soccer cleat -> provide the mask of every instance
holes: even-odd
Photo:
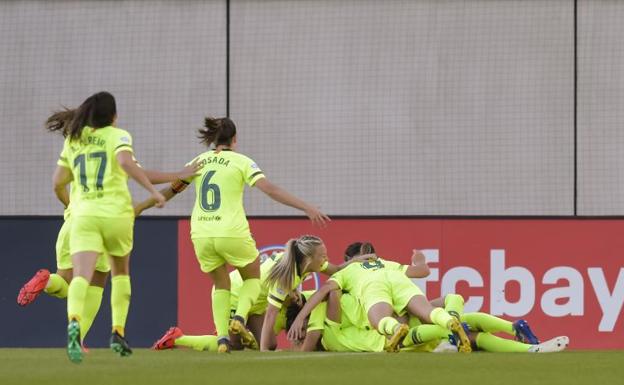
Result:
[[[48,282],[50,276],[50,272],[46,269],[40,269],[20,290],[17,299],[17,303],[21,306],[26,306],[33,302],[37,297],[45,288]]]
[[[114,331],[111,336],[110,341],[110,347],[114,352],[119,354],[121,358],[122,357],[130,356],[133,353],[126,339],[120,335],[117,331]]]
[[[71,362],[76,363],[81,363],[83,354],[82,347],[80,341],[80,326],[78,320],[72,319],[69,323],[67,329],[68,336],[67,343],[67,354]]]
[[[454,336],[456,339],[458,351],[464,353],[469,353],[472,351],[471,344],[470,340],[463,326],[457,319],[453,318],[448,324],[448,328],[452,331]]]
[[[528,351],[530,353],[547,353],[560,352],[566,349],[569,344],[569,338],[566,336],[559,336],[536,345],[531,346]]]
[[[399,352],[400,344],[408,333],[409,333],[409,329],[408,325],[404,324],[399,324],[395,329],[394,333],[386,342],[384,349],[387,352]]]
[[[231,353],[231,344],[229,338],[225,337],[221,337],[223,338],[219,338],[217,342],[218,346],[217,351],[219,353]]]
[[[539,340],[531,330],[527,321],[523,319],[519,319],[513,323],[513,328],[516,334],[516,340],[528,344],[536,345],[540,343]]]
[[[85,354],[89,354],[90,352],[89,348],[88,348],[84,342],[81,342],[81,348],[83,353]]]
[[[249,330],[246,326],[243,318],[239,316],[234,316],[230,322],[229,327],[229,332],[236,335],[239,335],[241,339],[242,345],[246,347],[258,351],[259,347],[255,337]]]
[[[152,349],[157,350],[175,349],[175,340],[183,336],[183,333],[181,329],[177,327],[170,327],[167,331],[162,337],[153,344]]]

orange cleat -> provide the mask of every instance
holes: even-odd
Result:
[[[170,327],[167,331],[158,341],[156,341],[152,347],[152,349],[157,350],[162,350],[171,349],[175,348],[174,341],[178,338],[183,336],[183,333],[181,329],[177,327]]]
[[[17,300],[18,305],[22,306],[26,306],[33,302],[37,297],[45,288],[50,276],[50,272],[46,269],[40,269],[20,290],[18,295]]]

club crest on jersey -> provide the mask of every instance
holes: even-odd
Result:
[[[258,165],[256,163],[252,163],[250,167],[253,169],[259,169]]]
[[[270,259],[275,259],[277,255],[285,251],[285,245],[281,244],[274,244],[258,248],[259,256],[261,264]],[[312,273],[307,276],[299,287],[299,291],[308,290],[318,290],[321,284],[320,277],[318,273]],[[278,293],[282,295],[286,294],[279,289],[278,288]]]
[[[130,142],[130,138],[128,137],[121,137],[120,140],[121,142],[128,143]]]

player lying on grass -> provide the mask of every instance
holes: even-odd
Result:
[[[364,310],[357,300],[348,294],[342,294],[338,291],[331,291],[327,303],[323,302],[315,308],[307,322],[303,340],[293,342],[300,347],[300,351],[312,351],[319,350],[339,352],[380,352],[386,350],[387,341],[382,335],[371,329]],[[474,349],[492,352],[517,352],[540,353],[556,352],[564,350],[570,341],[564,336],[554,338],[543,343],[534,345],[498,337],[490,333],[505,332],[515,328],[511,322],[483,313],[468,313],[463,315],[470,330],[468,334]],[[448,350],[448,343],[457,346],[457,337],[438,325],[421,324],[417,318],[410,317],[409,323],[414,326],[400,344],[400,351],[407,352],[457,351],[456,347]],[[286,324],[289,328],[302,307],[294,302],[288,307]],[[462,310],[457,304],[464,302],[460,295],[447,295],[447,303],[455,302],[455,306],[446,308],[449,313],[453,309],[461,314]],[[530,339],[537,340],[524,321],[523,331],[514,334],[525,340]]]
[[[64,222],[58,234],[55,248],[57,271],[51,275],[48,269],[40,269],[20,290],[16,302],[21,306],[26,306],[33,302],[43,292],[51,296],[63,299],[67,297],[69,284],[73,277],[73,265],[69,249],[71,221],[71,203],[78,189],[72,187],[69,196],[69,202],[64,212]],[[93,275],[87,291],[81,324],[81,342],[83,342],[92,324],[101,305],[102,295],[110,269],[110,265],[107,256],[104,252],[98,257]],[[68,135],[68,127],[77,110],[66,108],[55,112],[46,120],[45,127],[49,132],[60,132],[65,139]],[[199,167],[198,163],[190,165],[177,173],[168,173],[152,170],[145,170],[145,173],[153,184],[172,182],[181,178],[188,178],[196,173]]]
[[[484,313],[468,313],[465,320],[463,313],[464,300],[462,296],[455,294],[448,295],[431,301],[432,305],[438,307],[443,307],[452,315],[471,326],[471,331],[478,331],[494,333],[498,332],[502,332],[516,337],[517,340],[526,344],[536,345],[539,344],[538,338],[534,335],[526,321],[522,319],[512,322]],[[359,255],[362,242],[354,242],[346,248],[344,258],[346,262],[350,259]],[[414,254],[412,258],[412,264],[426,265],[425,256],[414,249]],[[493,351],[496,349],[503,349],[495,351],[504,351],[504,349],[513,349],[513,344],[507,344],[504,339],[500,347],[493,347],[485,350]],[[483,344],[487,344],[486,340],[492,341],[489,345],[496,345],[497,337],[482,336]],[[432,332],[437,329],[427,325],[420,329],[422,335],[427,330]],[[556,341],[558,342],[565,341],[568,337],[557,337],[550,342]],[[516,348],[522,351],[526,346],[517,345]],[[444,335],[443,331],[437,328],[438,335]],[[473,333],[473,341],[472,345],[475,346],[474,340],[475,336]]]
[[[473,331],[492,332],[503,332],[514,336],[525,344],[521,344],[484,333],[472,334],[473,346],[491,351],[527,351],[528,345],[540,343],[533,333],[525,320],[519,320],[513,323],[484,313],[473,313],[463,314],[464,299],[459,295],[451,294],[431,302],[435,306],[444,306],[448,312],[458,318],[465,316],[465,320]],[[341,327],[346,329],[346,333],[353,335],[354,337],[341,339],[353,342],[358,336],[362,336],[363,344],[347,350],[368,350],[361,347],[376,339],[369,335],[370,326],[366,321],[365,311],[359,303],[351,301],[349,296],[341,296],[341,291],[332,291],[329,295],[330,300],[327,313],[328,325],[336,326],[336,322],[340,322]],[[404,346],[424,343],[449,336],[448,331],[435,325],[423,325],[418,328],[412,328],[408,336],[403,342]],[[537,348],[529,348],[533,350],[550,351],[564,348],[567,344],[567,337],[558,337]],[[345,261],[359,255],[362,244],[361,242],[354,242],[345,249]],[[424,255],[415,249],[412,258],[412,263],[416,265],[426,265]],[[330,340],[340,339],[340,329],[332,328],[328,331],[330,335]],[[417,318],[410,317],[409,322],[411,326],[420,324]],[[304,344],[304,349],[308,349],[316,345],[308,341],[308,345]],[[353,325],[360,325],[360,330],[353,330]],[[481,340],[479,344],[475,344],[477,338]],[[419,268],[423,271],[428,273],[428,269]],[[343,306],[337,307],[337,300]],[[381,347],[380,343],[372,344]],[[456,335],[451,337],[456,340]],[[375,249],[371,246],[371,252]],[[331,338],[337,334],[337,338]]]
[[[526,321],[521,319],[513,322],[485,313],[479,312],[463,313],[463,307],[464,301],[462,296],[455,294],[448,294],[444,300],[448,311],[458,317],[468,330],[468,334],[472,344],[475,349],[493,352],[518,352],[543,353],[563,351],[569,345],[569,338],[565,336],[559,336],[540,343],[538,339],[534,334]],[[439,338],[443,339],[448,338],[453,342],[455,336],[449,336],[447,332],[436,325],[420,325],[412,329],[408,337],[411,337],[413,343],[422,343]],[[498,337],[492,333],[503,333],[513,336],[517,339],[513,340]]]
[[[369,323],[381,334],[389,338],[386,347],[386,351],[397,351],[400,343],[410,330],[406,324],[398,322],[392,315],[407,313],[419,319],[423,322],[435,324],[458,336],[459,350],[467,353],[471,351],[470,342],[459,321],[440,307],[433,308],[422,292],[405,274],[405,270],[400,264],[396,264],[399,268],[389,268],[390,263],[381,259],[377,260],[351,264],[346,268],[334,274],[306,304],[294,322],[288,333],[289,340],[300,340],[303,332],[303,323],[313,310],[331,291],[338,290],[348,292],[359,300],[364,306]],[[361,246],[360,254],[366,254],[373,250],[371,245],[366,243]]]

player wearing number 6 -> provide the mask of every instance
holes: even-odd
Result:
[[[319,210],[268,181],[263,172],[252,159],[235,151],[237,142],[236,128],[234,122],[228,118],[206,118],[204,128],[199,130],[201,142],[210,147],[214,142],[215,148],[203,153],[194,159],[203,165],[199,175],[191,179],[177,183],[162,191],[168,200],[194,181],[196,185],[196,200],[191,219],[191,237],[201,270],[210,275],[214,283],[212,302],[213,315],[218,337],[218,352],[230,352],[229,332],[240,335],[243,345],[257,350],[258,343],[246,325],[247,317],[261,290],[260,283],[260,264],[255,242],[251,235],[243,204],[243,194],[245,185],[258,188],[275,201],[303,211],[315,225],[323,226],[330,219]],[[230,281],[226,264],[233,266],[240,272],[243,282],[239,292],[238,306],[230,323]],[[150,199],[137,207],[137,213],[153,205],[154,201]]]
[[[55,195],[67,208],[69,196],[66,186],[72,182],[72,215],[69,244],[73,267],[73,277],[68,289],[68,339],[67,352],[71,362],[82,362],[82,351],[80,345],[81,320],[83,315],[87,290],[99,256],[104,253],[111,255],[112,285],[111,298],[113,325],[111,348],[122,356],[130,355],[131,351],[124,336],[124,330],[130,299],[129,257],[133,242],[134,212],[127,183],[129,175],[150,192],[158,207],[163,207],[165,199],[154,187],[133,157],[132,138],[127,131],[114,127],[117,116],[115,99],[109,92],[99,92],[86,99],[73,115],[53,179]]]

